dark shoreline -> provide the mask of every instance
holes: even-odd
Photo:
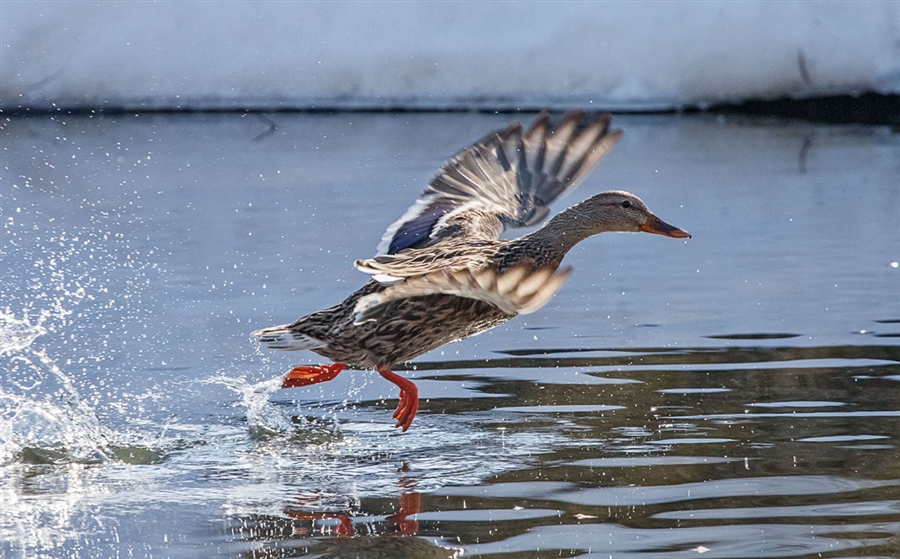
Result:
[[[745,101],[664,109],[612,109],[613,114],[713,114],[759,116],[803,120],[816,123],[882,125],[900,127],[900,94],[881,94],[868,92],[858,95],[843,95],[821,96],[799,99],[784,97],[767,100],[754,99]],[[293,107],[265,107],[149,108],[135,107],[115,108],[55,107],[51,109],[32,107],[0,109],[0,115],[10,117],[57,115],[111,115],[134,114],[221,113],[275,114],[280,113],[495,113],[502,114],[535,113],[543,106],[507,103],[492,105],[481,102],[470,107],[462,105],[419,107],[388,103],[381,107],[347,106],[339,103]],[[560,111],[576,107],[549,102],[552,109]],[[598,106],[597,110],[609,110]]]

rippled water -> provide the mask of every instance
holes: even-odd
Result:
[[[411,430],[401,435],[390,420],[397,390],[372,372],[348,371],[326,384],[280,392],[278,379],[292,365],[320,362],[314,354],[262,352],[248,333],[336,302],[365,280],[349,263],[372,254],[383,229],[406,208],[447,155],[509,120],[504,114],[294,115],[18,117],[2,122],[2,244],[0,248],[0,553],[4,557],[461,557],[897,557],[900,549],[900,188],[900,139],[888,129],[701,117],[618,117],[626,136],[566,205],[608,187],[631,189],[664,219],[693,233],[689,242],[647,235],[602,235],[577,246],[567,259],[576,272],[547,308],[478,337],[429,353],[404,369],[419,384],[422,407]]]

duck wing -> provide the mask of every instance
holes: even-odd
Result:
[[[492,132],[474,144],[463,149],[444,164],[414,204],[387,229],[378,248],[378,255],[393,255],[410,248],[421,249],[449,240],[480,241],[497,240],[504,229],[535,225],[549,214],[548,205],[562,194],[576,187],[622,134],[621,130],[609,130],[610,115],[606,113],[589,113],[579,110],[566,113],[557,125],[552,125],[548,113],[543,110],[526,132],[518,122],[514,122],[505,129]]]
[[[388,305],[395,300],[438,293],[479,300],[492,304],[504,313],[511,315],[531,313],[544,306],[563,284],[571,272],[571,266],[560,270],[553,267],[536,268],[532,262],[525,261],[503,272],[494,265],[488,265],[476,271],[465,269],[454,271],[442,269],[425,274],[409,277],[386,288],[361,297],[356,303],[354,309],[354,323],[359,324],[372,320],[378,320]]]

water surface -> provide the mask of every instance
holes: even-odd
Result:
[[[411,430],[402,435],[391,425],[397,389],[370,371],[347,371],[328,384],[278,391],[279,377],[293,365],[320,362],[315,354],[267,352],[256,348],[248,333],[336,303],[366,279],[350,262],[371,256],[384,228],[404,211],[446,157],[510,119],[504,115],[431,114],[223,115],[15,117],[2,122],[0,323],[0,552],[5,557],[695,557],[895,557],[900,549],[900,274],[900,139],[888,129],[704,117],[617,117],[627,134],[592,176],[556,210],[606,188],[627,189],[641,196],[660,217],[694,234],[686,241],[647,235],[601,235],[580,244],[566,258],[576,271],[547,307],[480,336],[441,348],[402,368],[420,386],[421,408]]]

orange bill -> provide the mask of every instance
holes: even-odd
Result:
[[[675,238],[690,238],[691,236],[687,231],[671,225],[663,221],[654,215],[651,215],[639,229],[639,231],[662,235]]]

